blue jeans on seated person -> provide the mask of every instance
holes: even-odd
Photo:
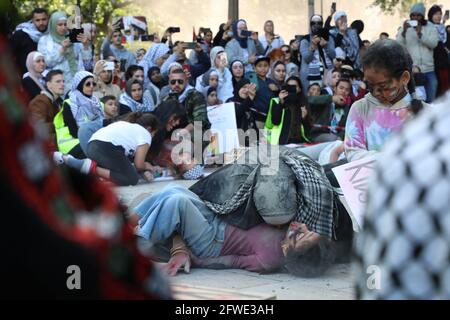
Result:
[[[438,80],[434,71],[430,72],[424,73],[425,76],[427,81],[426,80],[425,87],[427,100],[425,102],[430,103],[434,101],[436,97],[437,93],[438,84]]]
[[[100,119],[98,120],[90,121],[82,124],[79,128],[78,131],[78,138],[80,142],[80,145],[85,155],[86,153],[87,155],[87,147],[89,140],[95,132],[102,128],[103,126],[103,121],[104,120]]]
[[[174,231],[182,237],[193,254],[200,258],[213,257],[218,257],[223,245],[226,223],[220,220],[218,216],[208,209],[201,199],[195,194],[187,189],[175,184],[171,184],[161,191],[150,196],[140,203],[134,210],[140,217],[138,235],[155,245],[164,242],[172,236]]]

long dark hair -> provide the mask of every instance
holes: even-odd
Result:
[[[180,119],[182,123],[186,116],[186,112],[182,105],[180,104],[178,100],[172,99],[163,102],[152,112],[158,120],[160,124],[159,130],[155,134],[152,140],[152,144],[149,151],[149,155],[156,156],[160,152],[166,138],[168,138],[176,128],[174,128],[169,132],[167,131],[166,126],[170,119]]]
[[[362,59],[362,64],[364,68],[374,68],[380,70],[384,70],[384,72],[392,78],[399,79],[406,70],[410,75],[410,80],[407,86],[407,90],[413,99],[411,103],[411,111],[415,114],[419,113],[423,108],[421,100],[417,99],[415,91],[416,91],[416,85],[412,73],[413,61],[406,48],[396,41],[389,39],[382,40],[378,40],[371,45],[367,50]]]

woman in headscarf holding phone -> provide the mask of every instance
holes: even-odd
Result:
[[[88,57],[92,56],[92,52],[88,45],[87,37],[82,34],[78,35],[76,39],[82,43],[72,43],[68,37],[67,16],[64,12],[59,11],[52,13],[49,24],[49,34],[40,38],[38,45],[38,51],[43,54],[48,68],[52,70],[57,69],[62,70],[64,74],[66,93],[71,88],[72,82],[75,75],[78,71],[84,70],[82,56]]]
[[[245,72],[252,72],[253,68],[252,64],[256,61],[256,57],[264,54],[264,49],[260,42],[259,42],[257,33],[253,33],[251,36],[247,35],[248,31],[247,28],[247,24],[245,20],[241,19],[233,23],[232,27],[233,33],[233,39],[226,44],[225,50],[227,54],[229,61],[239,60],[243,62],[245,67]]]

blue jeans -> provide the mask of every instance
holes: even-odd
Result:
[[[140,217],[138,235],[149,241],[154,245],[163,243],[172,236],[174,232],[178,233],[184,240],[194,255],[201,258],[212,257],[218,257],[223,245],[226,223],[220,220],[218,216],[208,209],[201,199],[198,196],[187,189],[175,184],[171,184],[161,191],[150,196],[140,203],[134,210]]]
[[[426,96],[426,102],[429,103],[433,102],[435,99],[437,94],[438,82],[436,75],[434,71],[425,73],[423,74],[425,75],[427,80],[425,84]]]
[[[80,142],[80,145],[85,155],[86,154],[87,156],[87,147],[89,140],[95,132],[102,128],[103,126],[103,120],[93,120],[95,121],[90,121],[82,124],[79,128],[78,133],[78,138]]]

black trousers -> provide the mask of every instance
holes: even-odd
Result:
[[[97,162],[97,166],[110,170],[110,177],[113,182],[120,186],[137,185],[139,178],[139,174],[133,165],[125,154],[123,147],[113,145],[112,143],[95,140],[90,142],[87,147],[87,157]]]

